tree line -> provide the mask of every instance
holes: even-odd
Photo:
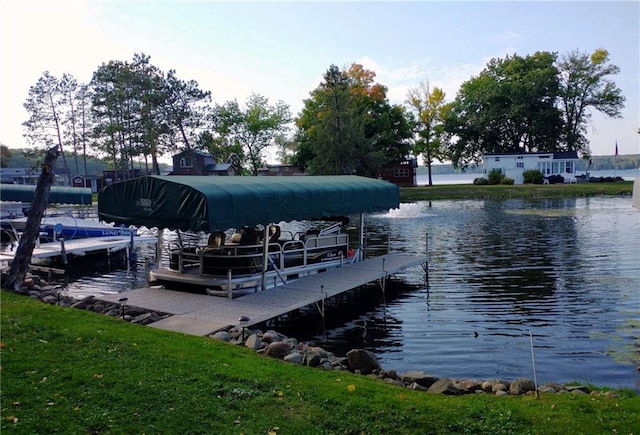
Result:
[[[255,173],[265,164],[265,148],[276,145],[281,163],[292,163],[311,174],[354,174],[376,177],[384,165],[408,157],[422,156],[431,181],[431,168],[434,162],[449,160],[459,170],[478,164],[483,153],[576,151],[585,156],[591,155],[585,133],[593,110],[618,118],[626,99],[611,78],[621,70],[609,62],[609,53],[601,48],[590,54],[575,50],[560,57],[557,53],[541,52],[525,56],[514,55],[491,60],[482,72],[463,83],[453,100],[448,101],[442,89],[423,81],[408,91],[404,104],[391,104],[387,96],[388,88],[375,81],[375,73],[355,63],[343,68],[331,64],[318,86],[310,92],[298,117],[292,117],[289,106],[280,100],[272,105],[266,97],[254,93],[242,104],[235,100],[214,104],[211,92],[201,89],[197,81],[181,79],[175,70],[164,71],[153,65],[146,54],[135,54],[131,61],[110,61],[97,67],[89,83],[81,84],[69,73],[57,78],[46,71],[30,89],[24,105],[30,115],[24,124],[27,142],[42,149],[57,145],[68,173],[87,174],[87,155],[95,155],[108,159],[116,170],[126,170],[141,162],[150,173],[159,173],[158,156],[183,151],[202,151],[210,153],[218,162],[230,163],[238,174]]]

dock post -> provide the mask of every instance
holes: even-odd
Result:
[[[150,269],[149,258],[146,258],[145,261],[144,269],[145,287],[149,287],[150,277]]]
[[[64,238],[60,238],[61,251],[61,255],[63,260],[63,264],[65,264],[65,266],[68,262],[67,259],[65,246],[64,242]]]
[[[227,273],[228,281],[228,299],[232,299],[232,273],[231,269],[228,269]]]

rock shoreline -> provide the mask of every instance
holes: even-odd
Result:
[[[620,397],[618,393],[611,391],[598,391],[582,385],[568,385],[556,383],[547,383],[537,387],[532,379],[522,378],[511,381],[496,379],[482,381],[465,379],[451,379],[444,377],[437,377],[419,370],[410,370],[400,374],[393,370],[386,370],[382,368],[377,358],[372,352],[362,349],[352,349],[342,358],[320,347],[291,338],[272,330],[244,329],[236,325],[209,335],[210,338],[236,345],[242,345],[255,351],[257,354],[282,360],[287,362],[330,371],[346,371],[379,379],[384,382],[402,388],[439,394],[450,395],[477,394],[492,394],[497,396],[530,395],[545,393],[584,395],[603,395],[611,397]],[[114,317],[122,317],[125,321],[142,325],[147,325],[171,316],[170,314],[151,311],[127,305],[124,309],[121,305],[97,300],[92,296],[82,299],[76,299],[66,296],[56,287],[51,285],[36,275],[29,275],[21,289],[15,292],[35,298],[49,304],[86,310]]]

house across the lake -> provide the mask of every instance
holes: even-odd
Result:
[[[498,170],[507,177],[512,178],[515,184],[523,184],[523,172],[527,170],[539,170],[544,175],[545,179],[562,177],[563,182],[568,183],[576,181],[576,164],[579,160],[576,150],[568,152],[526,153],[486,154],[483,155],[483,164],[485,176],[493,170]]]
[[[216,162],[215,158],[209,154],[201,151],[186,150],[173,156],[173,170],[170,175],[189,175],[224,176],[235,175],[235,171],[230,163],[220,163]]]
[[[406,159],[401,161],[388,164],[383,167],[381,177],[384,180],[395,184],[402,187],[413,187],[417,186],[417,170],[418,164],[417,159]]]
[[[258,176],[286,176],[301,175],[305,175],[303,171],[296,167],[290,164],[281,164],[279,165],[270,165],[267,167],[258,169]]]

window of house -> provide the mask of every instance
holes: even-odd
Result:
[[[517,168],[524,168],[524,163],[522,162],[517,162],[516,165]]]
[[[180,167],[183,168],[188,168],[193,166],[192,163],[192,159],[188,157],[183,157],[181,158],[180,159]]]
[[[500,161],[500,157],[495,157],[495,161],[497,162]]]
[[[550,162],[539,162],[537,166],[538,166],[538,170],[545,175],[551,175],[551,166]]]
[[[574,162],[568,161],[566,162],[565,163],[565,172],[568,173],[573,173]]]
[[[404,168],[396,168],[398,169],[394,169],[394,177],[408,177],[409,175],[409,170]]]

